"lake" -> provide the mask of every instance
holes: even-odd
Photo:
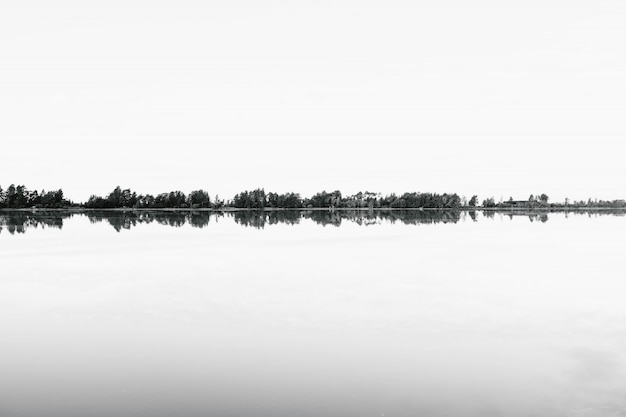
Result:
[[[0,417],[60,416],[276,416],[433,416],[626,416],[626,218],[622,212],[578,213],[360,212],[326,211],[253,213],[143,212],[36,213],[0,211]]]

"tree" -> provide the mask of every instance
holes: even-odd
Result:
[[[211,204],[209,194],[205,191],[201,189],[201,190],[192,191],[189,196],[189,206],[192,208],[210,208]]]
[[[64,199],[63,191],[60,189],[52,193],[54,194],[53,200],[56,207],[60,207],[63,205]]]
[[[186,206],[187,197],[186,196],[183,192],[179,191],[173,191],[168,194],[166,207],[171,208],[182,208]]]
[[[332,205],[331,199],[332,199],[331,195],[326,192],[327,191],[323,191],[317,193],[310,198],[309,203],[312,207],[319,208],[328,208]]]
[[[28,194],[29,194],[25,186],[21,185],[16,186],[15,201],[15,207],[22,208],[28,207],[29,205],[28,198]]]
[[[475,207],[476,206],[478,201],[478,197],[477,195],[473,195],[469,201],[468,205],[471,207]]]
[[[338,190],[334,190],[330,195],[329,207],[340,207],[342,202],[342,195],[340,191]]]
[[[124,189],[122,190],[120,186],[117,186],[108,196],[106,199],[108,207],[114,208],[129,207],[135,207],[138,201],[137,194],[129,189]]]
[[[7,208],[14,208],[14,204],[15,196],[16,192],[14,184],[11,184],[8,188],[5,195],[6,195],[6,201],[5,203]]]
[[[239,208],[264,209],[267,203],[266,195],[264,189],[256,189],[252,191],[244,191],[236,195],[233,199],[233,206]]]
[[[544,193],[542,193],[539,197],[539,199],[542,203],[547,204],[549,199],[549,197]]]
[[[153,196],[149,194],[145,195],[139,195],[137,199],[137,203],[136,206],[140,208],[153,208],[155,205],[155,200],[154,196]]]
[[[218,209],[222,208],[224,205],[224,201],[219,198],[219,194],[216,194],[213,205],[213,208]]]
[[[107,201],[111,206],[112,207],[122,207],[123,205],[122,191],[120,186],[118,186],[108,195],[107,200]]]

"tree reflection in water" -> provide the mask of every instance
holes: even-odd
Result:
[[[98,210],[90,211],[0,211],[0,232],[5,230],[11,234],[20,234],[31,228],[62,228],[65,220],[77,216],[86,216],[91,223],[108,222],[116,231],[129,230],[137,225],[154,223],[174,227],[190,226],[196,228],[203,228],[219,218],[228,218],[242,226],[260,229],[277,224],[296,225],[304,221],[311,221],[319,225],[339,227],[345,222],[353,223],[362,226],[373,226],[385,223],[399,223],[409,225],[422,225],[442,223],[454,223],[467,220],[475,222],[481,219],[491,220],[505,216],[511,219],[522,216],[526,217],[532,222],[547,222],[551,213],[546,211],[535,211],[513,210],[499,211],[487,210],[483,211],[435,210],[318,210],[218,211],[190,211],[181,210],[173,211],[161,210],[157,211],[141,210],[115,211]],[[565,217],[572,215],[585,215],[589,216],[614,215],[622,216],[626,214],[625,210],[578,210],[565,212]]]

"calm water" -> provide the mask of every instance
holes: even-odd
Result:
[[[262,216],[245,213],[219,215],[168,213],[63,215],[0,212],[0,417],[29,416],[311,416],[626,416],[626,217],[614,214],[547,214],[518,215],[451,213],[268,213]]]

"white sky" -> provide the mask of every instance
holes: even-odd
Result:
[[[429,191],[524,199],[531,193],[545,192],[553,198],[626,198],[624,151],[626,128],[626,3],[622,0],[429,1],[363,0],[220,1],[154,0],[53,1],[0,0],[0,186],[23,182],[30,188],[63,188],[68,197],[81,202],[91,193],[106,194],[118,184],[145,193],[203,188],[226,199],[245,188],[300,192],[305,196],[324,189],[339,189],[348,194],[361,190],[388,192]]]

